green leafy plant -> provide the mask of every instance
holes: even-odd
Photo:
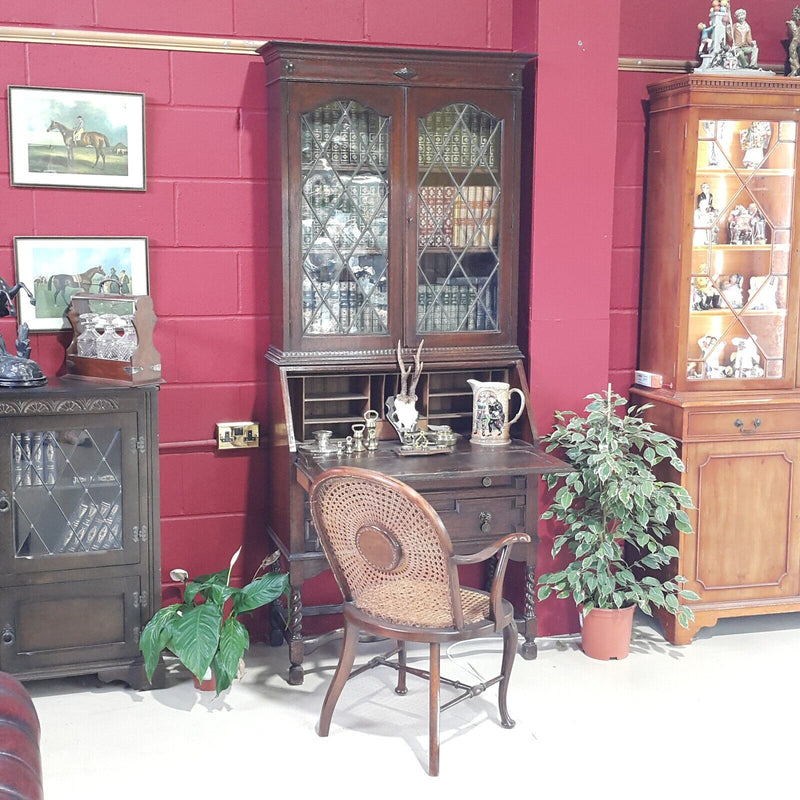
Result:
[[[232,569],[241,552],[241,546],[233,556],[227,569],[190,580],[186,571],[181,569],[171,570],[170,577],[183,583],[183,602],[161,608],[151,619],[142,631],[139,646],[143,654],[147,676],[151,681],[161,653],[165,648],[173,653],[198,680],[203,680],[210,668],[215,679],[217,694],[226,689],[237,675],[240,661],[250,644],[248,631],[238,618],[241,614],[252,611],[271,602],[288,590],[288,575],[271,571],[256,578],[261,569],[267,567],[277,559],[277,553],[263,561],[250,583],[241,588],[230,586],[230,578]]]
[[[554,557],[566,546],[575,558],[566,568],[540,576],[538,594],[540,601],[555,592],[558,598],[571,597],[586,613],[593,608],[618,608],[634,604],[647,614],[660,607],[675,615],[684,628],[694,617],[691,608],[680,601],[700,599],[695,593],[681,587],[687,580],[680,575],[669,576],[665,568],[680,554],[672,541],[672,529],[688,534],[693,531],[684,508],[694,508],[687,492],[675,483],[658,480],[653,468],[663,461],[679,472],[685,468],[676,454],[676,442],[642,419],[641,414],[648,406],[632,407],[621,416],[614,411],[628,402],[609,388],[602,394],[590,394],[584,417],[572,412],[556,412],[556,426],[544,439],[548,453],[558,447],[575,470],[567,474],[545,476],[548,488],[558,490],[541,519],[554,519],[564,524],[563,531],[555,537],[552,550]]]

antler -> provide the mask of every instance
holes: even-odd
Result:
[[[414,397],[416,387],[420,377],[423,366],[421,359],[421,352],[424,342],[424,338],[420,343],[414,357],[415,368],[409,389],[409,395]],[[409,373],[411,369],[409,365]]]
[[[398,338],[397,347],[397,359],[399,366],[401,377],[400,391],[399,396],[406,396],[407,382],[411,368],[406,369],[403,362],[401,347],[401,342]]]
[[[425,340],[421,341],[414,356],[414,370],[412,375],[412,368],[410,364],[406,369],[403,360],[400,340],[398,340],[397,347],[397,357],[401,378],[399,397],[409,397],[414,396],[416,387],[420,377],[423,366],[421,359],[421,351]],[[409,375],[411,378],[410,387],[408,384]]]

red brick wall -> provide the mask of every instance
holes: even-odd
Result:
[[[265,353],[269,344],[269,322],[266,312],[270,282],[264,266],[270,216],[280,213],[266,206],[266,140],[264,66],[259,56],[41,44],[1,43],[0,71],[3,75],[0,138],[0,276],[13,279],[13,236],[142,235],[149,236],[150,284],[158,318],[155,346],[161,351],[165,382],[160,393],[160,452],[163,580],[176,565],[195,573],[219,569],[242,542],[247,556],[237,566],[238,578],[249,575],[264,555],[264,486],[270,475],[262,452],[217,452],[210,444],[216,421],[265,418]],[[0,25],[12,24],[254,39],[304,39],[468,48],[510,49],[512,0],[415,0],[395,5],[376,0],[215,0],[139,0],[133,4],[111,0],[5,0]],[[5,88],[6,84],[138,92],[146,95],[147,192],[143,193],[9,187]],[[33,355],[51,376],[63,368],[65,334],[33,334]],[[14,342],[14,322],[4,319],[0,329],[8,343]]]

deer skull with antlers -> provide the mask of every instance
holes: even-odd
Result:
[[[397,345],[397,358],[400,370],[400,392],[396,395],[387,399],[386,404],[388,412],[387,417],[403,441],[416,430],[419,413],[415,406],[417,398],[416,389],[423,367],[421,359],[421,352],[424,343],[424,339],[419,345],[414,357],[414,365],[406,367],[403,360],[400,340]]]

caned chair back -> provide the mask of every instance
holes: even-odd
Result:
[[[426,500],[413,489],[400,481],[372,471],[354,467],[334,467],[321,474],[312,485],[310,499],[312,517],[323,548],[344,598],[366,613],[396,624],[437,628],[462,628],[464,624],[457,570],[450,562],[453,551],[451,540],[439,516]]]

